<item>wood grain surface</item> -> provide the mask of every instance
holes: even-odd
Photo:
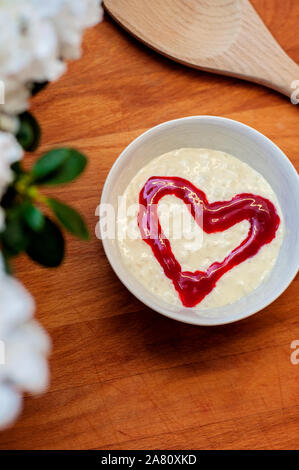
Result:
[[[26,397],[23,415],[14,427],[0,434],[0,449],[296,449],[299,443],[299,366],[290,363],[291,341],[299,339],[299,282],[298,277],[281,297],[262,312],[244,321],[223,327],[205,328],[186,325],[167,319],[145,307],[122,286],[110,268],[100,241],[93,235],[92,241],[83,243],[68,236],[67,258],[59,269],[45,271],[22,256],[15,265],[18,276],[36,298],[38,317],[53,338],[53,353],[51,357],[52,385],[46,394],[39,398]],[[69,65],[68,73],[57,83],[52,84],[34,99],[32,110],[40,121],[44,130],[41,152],[53,146],[72,145],[89,154],[89,165],[84,175],[72,185],[55,190],[56,196],[68,201],[84,213],[93,234],[96,222],[95,212],[106,176],[119,153],[133,139],[150,127],[167,120],[197,114],[219,115],[235,119],[254,127],[274,141],[299,169],[298,122],[299,110],[284,97],[261,86],[193,70],[172,62],[149,50],[130,37],[106,17],[104,22],[85,34],[83,59]],[[275,37],[294,60],[299,62],[299,2],[295,0],[254,0],[253,4]],[[26,163],[31,164],[36,157],[28,155]]]

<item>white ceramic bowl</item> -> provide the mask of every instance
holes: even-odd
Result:
[[[137,138],[123,151],[114,164],[107,178],[102,194],[101,203],[111,203],[116,209],[118,196],[122,195],[129,182],[137,172],[154,158],[171,150],[184,147],[202,147],[225,151],[237,157],[248,164],[263,175],[273,188],[278,198],[283,215],[286,231],[277,262],[267,280],[252,293],[229,305],[210,310],[197,311],[191,308],[174,306],[154,296],[132,276],[123,263],[116,240],[103,240],[104,249],[112,268],[126,287],[141,301],[154,310],[168,317],[187,323],[199,325],[218,325],[234,322],[247,317],[261,310],[280,296],[294,278],[299,268],[299,180],[297,172],[283,152],[269,139],[257,131],[239,122],[224,118],[211,116],[194,116],[163,123],[149,130]]]

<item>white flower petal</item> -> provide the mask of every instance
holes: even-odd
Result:
[[[22,407],[22,398],[20,394],[10,386],[6,384],[0,384],[0,429],[2,429],[13,422],[17,417],[21,411]]]
[[[34,311],[34,303],[33,299],[23,286],[15,279],[13,277],[4,274],[0,275],[0,339],[5,339],[12,329],[32,318]]]
[[[47,389],[49,381],[49,374],[47,361],[44,357],[29,349],[29,351],[25,344],[12,344],[7,351],[7,362],[11,381],[20,389],[34,394],[38,394],[43,392]]]
[[[12,181],[13,175],[9,165],[21,159],[23,154],[23,151],[21,147],[18,143],[16,139],[12,134],[5,132],[0,132],[0,199],[3,194],[8,184]]]
[[[23,324],[21,328],[16,329],[10,336],[10,343],[16,344],[21,348],[34,351],[37,355],[41,354],[46,356],[50,353],[51,349],[51,341],[49,336],[46,332],[40,325],[37,321],[32,320],[32,321]]]
[[[0,207],[0,233],[4,230],[5,226],[5,214],[4,210]]]

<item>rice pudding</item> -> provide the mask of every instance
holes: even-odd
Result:
[[[224,152],[207,149],[183,148],[157,157],[139,171],[125,190],[123,204],[130,210],[118,216],[118,242],[121,255],[128,270],[153,294],[174,305],[183,305],[199,309],[213,308],[229,304],[248,294],[258,287],[269,275],[276,261],[283,236],[282,214],[275,194],[265,179],[247,164]],[[148,211],[155,199],[157,202],[155,231],[147,227]],[[178,224],[183,231],[178,234]],[[139,209],[142,201],[143,212]]]

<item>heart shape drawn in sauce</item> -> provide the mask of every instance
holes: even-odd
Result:
[[[193,307],[202,301],[205,296],[211,292],[220,278],[229,270],[256,254],[262,246],[271,242],[274,238],[280,223],[280,219],[273,203],[263,197],[247,193],[238,194],[229,201],[222,201],[209,203],[204,192],[195,187],[191,182],[179,177],[157,177],[153,176],[147,180],[140,193],[139,202],[138,224],[142,238],[151,248],[155,257],[163,269],[166,276],[171,279],[179,295],[183,305],[187,307]],[[169,240],[165,237],[160,224],[157,213],[158,202],[166,195],[174,195],[185,203],[196,221],[202,220],[202,228],[204,232],[209,233],[221,232],[244,220],[249,220],[250,226],[247,237],[221,262],[213,262],[206,271],[199,271],[191,272],[182,270],[181,266],[172,252]],[[199,211],[202,211],[202,218],[199,217]],[[154,232],[152,226],[156,227]]]

